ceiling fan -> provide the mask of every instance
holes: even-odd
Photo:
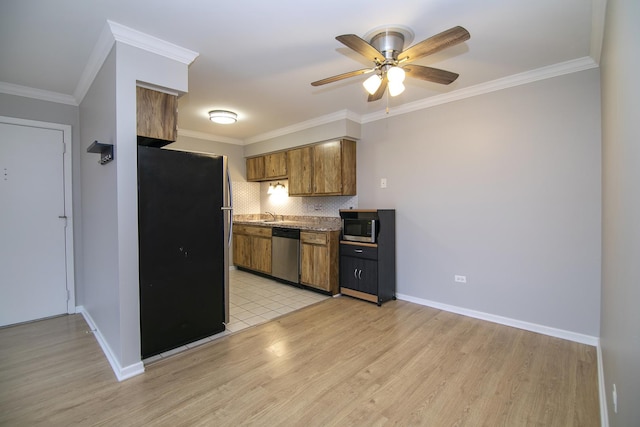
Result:
[[[368,102],[380,100],[388,86],[390,96],[397,96],[404,91],[403,83],[405,75],[427,81],[443,84],[449,84],[456,80],[459,75],[455,73],[435,68],[417,65],[410,63],[418,59],[463,42],[470,38],[469,32],[461,26],[456,26],[424,40],[404,50],[405,39],[413,38],[413,33],[407,27],[393,27],[373,32],[369,42],[354,34],[337,35],[336,39],[346,46],[374,62],[374,67],[344,73],[313,82],[311,86],[319,86],[363,74],[375,73],[362,83],[369,94]]]

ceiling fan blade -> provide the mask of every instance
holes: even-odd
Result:
[[[311,85],[314,86],[318,86],[330,83],[337,81],[355,76],[372,72],[374,71],[373,67],[368,69],[363,69],[349,72],[337,75],[320,80],[312,82]]]
[[[375,93],[371,95],[371,93],[368,97],[368,102],[370,102],[378,100],[382,97],[386,89],[388,84],[388,80],[385,74],[379,87]]]
[[[384,55],[371,45],[363,39],[356,35],[352,34],[347,34],[345,35],[341,35],[336,37],[336,39],[348,47],[372,61],[380,63],[384,61]]]
[[[421,79],[427,81],[448,85],[454,81],[459,77],[459,74],[444,70],[418,65],[408,65],[402,67],[409,77]]]
[[[433,54],[447,48],[463,42],[470,38],[469,32],[464,28],[460,26],[456,26],[422,41],[410,47],[398,55],[398,61],[406,63],[411,62],[425,56]]]

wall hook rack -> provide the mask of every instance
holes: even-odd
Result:
[[[113,150],[113,144],[109,144],[99,143],[96,139],[87,149],[87,153],[98,153],[101,155],[100,158],[99,163],[103,165],[113,160],[114,159]]]

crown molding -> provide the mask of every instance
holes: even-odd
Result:
[[[57,103],[78,106],[79,104],[73,96],[56,92],[33,88],[4,82],[0,82],[0,93],[42,100]]]
[[[85,67],[75,91],[74,96],[78,104],[82,101],[111,50],[116,41],[136,47],[168,58],[189,65],[200,53],[189,50],[114,22],[107,20],[105,25],[93,50]]]
[[[526,72],[517,74],[461,89],[450,93],[434,96],[410,103],[385,111],[379,111],[362,116],[361,124],[379,120],[392,116],[400,115],[439,105],[496,91],[563,75],[599,67],[592,57],[584,57],[574,60],[572,60]]]
[[[245,144],[250,144],[263,141],[281,136],[308,129],[317,126],[341,120],[347,119],[361,124],[361,116],[349,110],[346,109],[302,122],[272,131],[261,134],[245,139]]]
[[[180,62],[187,65],[191,64],[199,55],[199,53],[176,45],[122,25],[112,21],[107,20],[107,23],[113,35],[115,41],[127,44]]]
[[[178,135],[188,137],[204,140],[223,143],[238,145],[244,145],[244,141],[239,139],[232,138],[220,136],[203,132],[178,128]]]
[[[590,55],[595,62],[599,64],[604,36],[604,32],[606,13],[607,0],[592,0],[592,23],[591,30],[590,51]]]
[[[246,145],[286,135],[291,133],[308,129],[312,127],[344,119],[348,119],[360,124],[371,122],[394,116],[400,115],[447,103],[529,83],[598,67],[598,63],[591,56],[587,56],[513,75],[458,90],[448,93],[430,97],[417,101],[399,106],[389,110],[382,110],[364,115],[360,115],[349,110],[343,110],[303,122],[244,139]],[[593,0],[598,3],[607,0]]]
[[[90,87],[110,52],[115,42],[115,39],[108,23],[105,24],[96,44],[82,73],[79,81],[74,92],[74,96],[79,105],[86,95]]]
[[[181,47],[111,21],[107,21],[82,73],[73,95],[69,95],[0,82],[0,92],[15,95],[76,106],[81,103],[116,41],[130,45],[168,58],[189,65],[196,59],[199,53]]]

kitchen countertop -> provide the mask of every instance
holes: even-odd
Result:
[[[276,215],[275,221],[271,215],[259,214],[252,215],[233,215],[233,221],[234,225],[250,225],[268,227],[276,227],[291,228],[312,231],[339,231],[341,228],[341,219],[338,217],[325,217]]]

